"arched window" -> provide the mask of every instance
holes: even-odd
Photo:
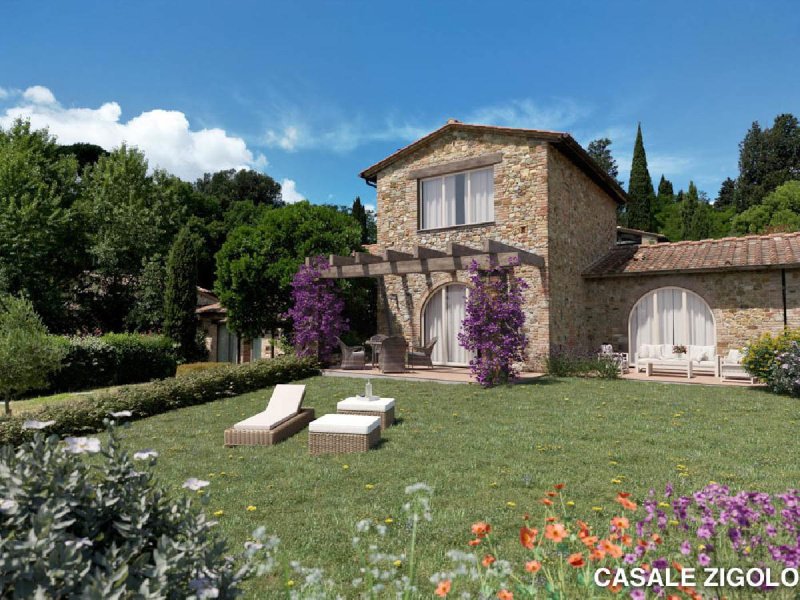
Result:
[[[433,349],[432,360],[434,364],[457,366],[468,366],[472,354],[458,343],[458,335],[465,316],[467,292],[467,286],[455,283],[446,285],[430,296],[423,309],[423,343],[427,343],[434,338],[438,340]]]
[[[638,301],[631,311],[629,321],[629,349],[631,357],[635,359],[635,354],[641,345],[646,344],[716,346],[715,324],[713,313],[704,299],[694,292],[682,288],[666,287],[649,292]]]

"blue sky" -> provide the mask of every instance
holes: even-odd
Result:
[[[205,170],[241,166],[259,168],[285,184],[288,199],[304,196],[315,202],[350,203],[356,195],[373,205],[375,192],[358,178],[359,171],[453,117],[463,121],[569,131],[583,144],[596,137],[609,136],[626,182],[637,121],[641,121],[652,174],[656,181],[662,172],[681,188],[692,178],[713,199],[723,178],[737,174],[738,143],[754,119],[768,125],[781,111],[800,115],[800,13],[796,2],[468,2],[203,2],[79,2],[63,3],[11,0],[3,3],[0,43],[0,127],[19,115],[30,114],[35,124],[47,124],[65,142],[84,140],[114,146],[123,139],[144,149],[152,162],[189,179]]]

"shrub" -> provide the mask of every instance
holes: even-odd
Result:
[[[152,598],[233,598],[239,595],[241,581],[257,572],[261,556],[271,552],[271,544],[248,543],[238,565],[221,538],[213,533],[213,524],[188,496],[173,498],[154,482],[151,470],[135,463],[154,462],[154,451],[138,452],[132,457],[122,449],[114,429],[110,426],[108,447],[102,448],[97,438],[67,438],[65,447],[56,436],[35,435],[34,440],[15,450],[8,445],[0,449],[0,471],[12,475],[0,478],[0,586],[4,597],[91,598],[147,597]],[[99,457],[87,462],[80,454],[89,452]],[[258,530],[253,536],[263,541],[263,534]],[[207,504],[207,495],[200,499]]]
[[[100,430],[107,414],[117,411],[131,411],[134,418],[142,418],[184,407],[201,404],[316,375],[319,371],[315,360],[286,356],[267,361],[259,361],[243,365],[232,365],[208,371],[202,371],[181,377],[156,381],[146,385],[127,386],[87,399],[83,398],[45,406],[34,412],[26,413],[24,417],[10,417],[0,420],[0,443],[17,445],[32,438],[32,433],[22,427],[27,418],[50,423],[48,432],[60,434],[81,434]]]
[[[214,370],[230,366],[230,363],[218,362],[199,362],[195,363],[186,363],[177,366],[176,377],[181,377],[197,372]]]
[[[109,386],[113,384],[115,377],[117,362],[117,354],[115,349],[101,338],[89,336],[81,337],[55,337],[65,348],[66,353],[62,361],[60,370],[50,377],[50,384],[48,390],[53,392],[74,391]]]
[[[794,396],[800,396],[800,344],[793,341],[785,352],[780,352],[772,364],[770,374],[765,380],[772,391],[781,394],[786,394]]]
[[[593,353],[587,353],[555,346],[544,360],[547,374],[557,377],[588,377],[592,376],[607,379],[614,379],[619,377],[620,370],[619,365],[612,356],[599,356]]]
[[[105,334],[101,339],[112,347],[116,351],[117,359],[116,370],[113,384],[120,385],[160,379],[174,376],[177,364],[172,340],[166,336],[156,335],[128,334]]]
[[[764,381],[768,381],[778,354],[785,352],[789,349],[792,342],[800,342],[800,330],[787,329],[775,336],[769,333],[765,333],[757,340],[747,345],[744,350],[744,357],[742,363],[749,374]]]

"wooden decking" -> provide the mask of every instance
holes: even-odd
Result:
[[[396,379],[414,381],[429,381],[448,384],[474,383],[468,368],[458,367],[436,366],[432,368],[419,367],[402,373],[381,373],[378,368],[372,368],[368,365],[365,370],[346,370],[337,368],[323,369],[323,375],[340,377]],[[543,373],[524,372],[517,383],[524,383],[543,376]]]

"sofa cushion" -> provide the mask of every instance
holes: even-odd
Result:
[[[710,346],[692,345],[687,348],[689,352],[689,358],[694,361],[698,362],[705,361],[713,361],[715,354],[715,346]]]
[[[725,362],[729,364],[740,364],[742,360],[743,356],[740,350],[736,349],[732,349],[728,351],[725,360]]]

